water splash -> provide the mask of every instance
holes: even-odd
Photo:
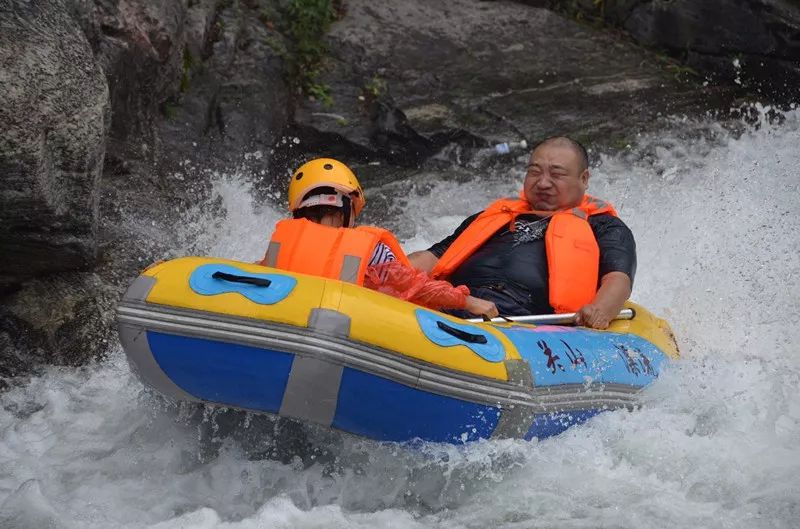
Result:
[[[800,298],[800,204],[798,196],[800,157],[800,111],[794,110],[777,126],[764,120],[738,137],[711,123],[679,123],[659,135],[641,136],[622,154],[604,157],[593,172],[590,191],[615,203],[638,237],[639,269],[633,297],[672,321],[685,356],[645,393],[641,411],[607,413],[544,442],[490,441],[460,447],[440,445],[401,446],[367,441],[311,427],[238,412],[170,405],[140,387],[118,350],[105,362],[76,370],[55,368],[0,397],[0,527],[108,528],[393,527],[794,527],[800,519],[800,401],[795,396],[800,383],[800,317],[796,300]],[[455,177],[444,181],[434,174],[369,190],[371,204],[391,203],[384,224],[400,233],[412,249],[423,248],[448,234],[462,219],[498,196],[516,194],[525,160],[509,173],[478,177],[454,166]],[[222,175],[215,181],[213,204],[200,204],[186,215],[183,250],[248,260],[261,258],[271,227],[283,212],[256,201],[244,178]]]

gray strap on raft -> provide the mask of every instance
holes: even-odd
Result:
[[[294,359],[279,411],[280,416],[291,417],[311,421],[326,426],[330,426],[334,418],[337,405],[339,388],[342,376],[343,366],[312,357],[296,355]]]
[[[155,359],[150,348],[145,327],[140,325],[119,322],[118,327],[119,337],[131,365],[135,372],[137,372],[141,379],[165,396],[178,400],[191,401],[198,400],[175,384],[163,371]],[[157,281],[155,277],[143,276],[138,277],[128,289],[122,302],[144,303]]]
[[[356,283],[358,282],[358,272],[361,262],[361,258],[353,255],[345,255],[343,261],[339,277],[340,280],[345,282]]]
[[[343,371],[342,365],[311,356],[305,356],[297,354],[294,359],[279,411],[279,415],[312,421],[329,427],[334,420],[338,399],[338,394]],[[316,308],[311,311],[308,323],[308,328],[315,331],[345,337],[349,336],[351,317],[334,310]]]
[[[270,241],[264,260],[266,266],[272,267],[276,267],[278,255],[280,250],[280,243]]]
[[[492,439],[513,438],[521,438],[528,432],[536,415],[531,407],[520,405],[506,405],[502,407],[497,425],[491,436]],[[509,381],[528,390],[533,389],[534,383],[529,363],[523,359],[517,360],[508,360],[504,362],[507,370]]]

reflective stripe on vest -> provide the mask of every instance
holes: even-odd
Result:
[[[548,279],[549,303],[557,313],[573,312],[593,299],[597,289],[599,269],[599,247],[587,219],[590,215],[605,214],[618,215],[612,205],[589,195],[584,195],[581,204],[577,207],[556,212],[533,211],[528,202],[521,198],[508,198],[495,201],[472,222],[449,247],[439,260],[430,274],[436,278],[447,278],[469,257],[501,228],[507,224],[512,232],[516,218],[523,214],[534,214],[542,216],[551,216],[545,235],[545,246],[548,264]]]
[[[376,227],[338,228],[329,227],[304,219],[287,219],[278,222],[269,244],[266,254],[261,264],[288,271],[336,279],[361,285],[372,253],[379,242],[386,244],[395,255],[398,261],[410,266],[407,258],[396,238],[388,231]]]

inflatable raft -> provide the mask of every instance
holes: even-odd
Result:
[[[605,410],[635,407],[639,390],[651,383],[677,351],[669,326],[639,306],[630,305],[636,312],[632,320],[615,321],[607,331],[562,326],[509,323],[473,323],[402,301],[352,284],[221,259],[188,257],[157,264],[144,271],[132,284],[118,307],[119,336],[131,365],[142,381],[167,397],[301,419],[378,440],[394,441],[421,440],[460,443],[486,438],[541,438],[559,433]]]

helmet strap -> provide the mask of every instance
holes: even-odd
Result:
[[[343,195],[342,197],[344,221],[343,223],[344,227],[353,227],[355,220],[355,216],[353,213],[352,201],[348,195]]]

